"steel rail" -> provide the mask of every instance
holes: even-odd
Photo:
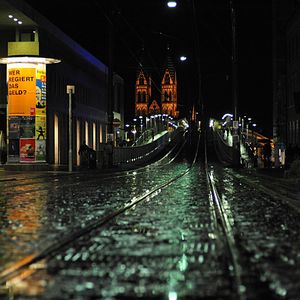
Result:
[[[59,174],[58,173],[59,177],[64,176],[70,177],[70,175],[74,177],[75,176],[79,177],[88,175],[89,176],[93,175],[93,177],[89,178],[88,182],[92,182],[96,181],[100,178],[103,180],[107,180],[131,176],[134,176],[145,171],[149,171],[149,167],[157,166],[155,167],[164,167],[167,165],[172,163],[178,156],[181,152],[186,142],[186,139],[170,161],[163,164],[161,162],[169,156],[176,150],[177,144],[170,149],[163,157],[156,161],[148,165],[128,170],[117,171],[98,173],[97,179],[95,179],[94,173],[84,173],[84,175],[81,173],[67,173]],[[0,179],[0,182],[12,181],[17,184],[11,185],[9,186],[11,187],[23,185],[27,187],[28,183],[24,181],[29,180],[36,179],[38,180],[32,183],[31,182],[31,186],[37,184],[41,184],[45,178],[47,178],[46,173],[44,176],[38,175],[40,176],[30,176],[29,178],[23,177],[19,179],[15,178],[4,179]],[[29,190],[26,190],[26,192],[33,192],[38,191],[40,192],[48,189],[42,189],[40,187],[36,188],[33,188]],[[73,186],[79,184],[76,182],[66,184],[69,186]],[[14,195],[19,194],[24,194],[24,190],[19,192],[14,192]],[[54,175],[53,180],[57,179]],[[23,183],[19,184],[21,180]]]
[[[206,141],[204,143],[204,160],[205,170],[210,196],[211,204],[213,208],[213,216],[217,227],[221,227],[221,231],[225,238],[228,255],[227,256],[229,261],[228,264],[229,270],[233,276],[231,276],[233,282],[233,286],[236,297],[240,300],[246,300],[246,289],[242,282],[241,276],[242,270],[241,266],[239,263],[239,252],[237,248],[233,233],[232,228],[228,219],[221,200],[216,188],[213,173],[209,171],[208,160],[207,154]]]
[[[75,174],[79,179],[83,175],[85,182],[91,183],[99,181],[99,179],[104,180],[109,180],[127,177],[134,176],[138,174],[151,171],[153,167],[159,168],[158,167],[162,168],[170,164],[175,160],[182,150],[186,141],[181,145],[179,150],[175,154],[175,156],[166,163],[161,163],[166,157],[170,156],[175,149],[177,145],[176,145],[163,157],[159,160],[152,163],[146,166],[130,170],[126,170],[118,172],[117,171],[113,171],[109,173],[98,173],[96,178],[95,173],[83,174],[79,174],[77,173],[68,175],[68,177],[73,175],[74,178]],[[30,189],[26,189],[26,193],[33,192],[37,192],[48,191],[48,188],[42,188],[39,186],[35,187],[36,185],[40,185],[44,183],[41,178],[36,177],[38,181],[30,182]],[[28,182],[25,182],[26,179],[24,179],[21,185],[18,180],[13,181],[19,184],[17,185],[16,184],[7,186],[8,192],[1,191],[2,196],[6,196],[12,193],[11,188],[16,186],[28,186]],[[74,181],[64,184],[69,187],[78,186],[78,181],[72,180]],[[24,190],[20,191],[13,191],[13,195],[15,196],[19,194],[24,194]],[[57,177],[53,177],[50,181],[54,184]],[[32,178],[28,179],[31,180]]]
[[[300,211],[299,198],[295,195],[284,194],[283,192],[273,188],[268,187],[262,184],[258,184],[256,181],[251,178],[247,178],[240,175],[231,173],[230,175],[234,177],[235,179],[236,180],[241,181],[245,184],[252,188],[254,188],[258,190],[268,196],[271,196],[271,198],[277,200],[275,201],[280,201],[300,213]],[[280,186],[281,188],[285,188],[288,190],[289,187],[281,183],[276,182],[276,187]],[[269,200],[264,200],[267,201],[271,201]]]
[[[178,175],[155,187],[143,194],[132,198],[129,203],[99,219],[90,222],[83,228],[78,229],[62,238],[57,242],[49,246],[37,253],[28,256],[17,262],[12,266],[4,270],[0,274],[0,287],[3,286],[10,287],[14,285],[16,281],[25,279],[30,276],[38,270],[34,267],[40,263],[38,262],[46,261],[57,255],[61,251],[68,245],[87,234],[106,225],[115,218],[145,200],[149,200],[159,194],[162,190],[166,188],[190,172],[196,161],[198,156],[200,140],[200,134],[198,135],[198,141],[193,161],[188,168]]]

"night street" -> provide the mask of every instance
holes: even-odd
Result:
[[[7,299],[214,299],[283,299],[298,299],[299,293],[300,245],[298,238],[300,232],[299,215],[299,190],[294,191],[298,204],[298,211],[280,198],[280,184],[284,186],[285,180],[260,174],[250,174],[248,170],[235,171],[211,162],[208,166],[208,174],[217,189],[227,228],[226,235],[220,225],[220,217],[212,200],[212,191],[208,184],[204,166],[199,160],[192,167],[186,159],[187,149],[185,145],[182,153],[172,152],[157,163],[131,171],[105,171],[94,170],[78,172],[39,172],[35,174],[1,172],[1,278],[1,283],[6,282],[6,293],[15,296]],[[274,191],[274,197],[263,192],[265,186]],[[227,249],[226,239],[230,239],[231,251]],[[233,265],[230,261],[231,254],[235,257]]]
[[[300,15],[300,0],[104,0],[72,1],[0,0],[0,300],[293,300],[300,300]]]

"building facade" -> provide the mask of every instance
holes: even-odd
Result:
[[[151,103],[151,92],[152,94],[151,85],[151,76],[147,75],[147,73],[141,69],[137,72],[137,76],[135,86],[135,115],[138,116],[147,116],[149,113],[149,103]]]
[[[175,118],[179,117],[178,116],[177,105],[177,80],[176,76],[175,67],[174,69],[167,67],[165,70],[163,78],[161,84],[161,110],[163,114],[167,114]]]
[[[273,133],[275,145],[277,146],[276,156],[278,157],[278,150],[280,153],[281,148],[287,149],[287,159],[292,160],[299,154],[300,144],[300,10],[300,2],[295,0],[272,0],[272,22],[273,37],[272,41],[273,57],[272,61],[273,71]]]
[[[178,117],[179,113],[177,109],[177,82],[176,71],[172,60],[169,54],[169,50],[168,48],[167,58],[162,70],[161,77],[159,78],[160,82],[159,89],[155,84],[155,88],[153,91],[152,79],[150,73],[146,68],[139,67],[137,74],[135,85],[135,116],[148,116],[158,114],[166,114],[174,118]]]
[[[41,98],[38,94],[38,88],[34,91],[35,107],[31,108],[36,114],[31,113],[18,115],[17,109],[12,109],[18,101],[17,95],[14,99],[11,94],[21,93],[13,90],[14,85],[9,80],[13,81],[18,79],[8,76],[16,72],[15,67],[10,73],[10,65],[1,64],[0,69],[0,130],[6,132],[6,138],[8,146],[7,158],[9,163],[32,163],[43,161],[49,164],[62,165],[68,163],[68,138],[69,96],[67,92],[67,85],[75,86],[75,92],[72,96],[72,133],[73,165],[79,165],[80,159],[78,152],[81,144],[85,141],[87,145],[95,150],[99,150],[99,144],[106,142],[108,123],[108,107],[113,110],[112,114],[118,116],[119,126],[124,125],[123,80],[118,74],[113,74],[113,105],[108,106],[108,67],[60,30],[23,1],[0,0],[0,58],[26,57],[51,58],[59,60],[60,63],[46,65],[41,82],[42,89]],[[39,160],[33,160],[26,156],[21,150],[26,143],[35,148],[35,158],[39,157],[37,153],[41,137],[42,132],[46,140],[43,159]],[[21,71],[25,74],[30,68],[23,64]],[[27,134],[23,134],[22,122],[26,122]],[[22,23],[18,24],[14,19],[15,18]],[[39,80],[37,76],[36,83],[37,88]],[[41,120],[42,113],[44,113],[45,118]],[[41,116],[36,115],[40,110]],[[44,112],[39,108],[44,107]]]

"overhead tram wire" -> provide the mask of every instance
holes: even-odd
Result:
[[[138,65],[145,75],[149,76],[148,72],[144,67],[144,66],[142,62],[132,50],[125,41],[124,39],[120,38],[120,39],[124,45],[127,49],[131,56],[133,57],[137,64]],[[154,87],[157,91],[161,94],[162,91],[156,83],[155,80],[152,79],[151,82]]]
[[[208,32],[214,33],[208,36],[214,37],[215,42],[218,47],[225,57],[231,59],[231,54],[228,50],[224,45],[216,33],[212,31],[212,27],[208,27],[206,23],[202,21],[202,18],[197,18],[197,10],[195,5],[195,0],[190,0],[189,3],[190,3],[190,7],[192,11],[192,23],[194,36],[195,54],[197,62],[197,66],[199,81],[198,98],[201,109],[201,114],[203,114],[206,108],[204,102],[204,100],[202,90],[202,72],[200,56],[201,51],[200,49],[200,45],[199,36],[200,38],[199,30],[197,24],[197,20],[200,20],[202,26],[206,28]],[[215,20],[213,21],[219,23],[221,27],[221,25],[219,21],[219,17],[218,19],[214,13],[211,17]],[[208,11],[210,11],[214,12],[213,8]],[[209,2],[208,5],[210,4]]]
[[[221,51],[224,55],[230,59],[231,59],[231,53],[221,40],[216,32],[217,31],[211,30],[215,28],[216,27],[210,26],[200,18],[200,23],[201,21],[202,26],[206,28],[208,32],[212,33],[213,34],[209,35],[212,39],[213,37],[215,41]],[[225,32],[226,38],[230,40],[231,38],[231,34],[229,30],[228,31],[226,26],[224,29],[224,23],[220,22],[220,17],[218,17],[215,13],[215,9],[212,5],[205,14],[211,13],[208,18],[212,18],[214,24],[218,24],[218,26],[222,27]],[[209,0],[206,4],[211,5],[211,3]]]
[[[140,35],[136,29],[131,25],[122,13],[119,13],[119,15],[122,19],[124,22],[132,32],[136,35],[138,39],[144,47],[145,49],[145,41]],[[151,63],[153,64],[153,68],[154,70],[158,70],[160,68],[155,65],[155,61],[150,53],[147,47],[147,53],[150,59],[151,59]],[[120,11],[120,10],[117,6],[117,10]],[[155,74],[158,75],[160,74]]]
[[[192,22],[194,37],[195,55],[197,63],[198,79],[198,92],[197,103],[198,109],[201,109],[201,115],[203,114],[204,110],[204,104],[202,90],[202,76],[200,60],[200,52],[201,54],[200,48],[199,33],[197,23],[196,21],[197,19],[195,4],[195,0],[190,0],[189,2],[191,6],[192,14]]]
[[[138,40],[142,42],[142,44],[145,44],[144,41],[136,30],[135,30],[121,13],[119,7],[117,7],[115,1],[111,0],[111,5],[115,7],[116,11],[119,11],[118,16],[122,17],[122,18],[124,22],[129,28],[132,32],[134,32],[138,39]],[[119,38],[127,49],[129,53],[133,58],[136,62],[139,67],[143,70],[144,74],[149,75],[147,71],[148,70],[145,70],[142,63],[134,53],[134,52],[128,45],[125,41],[125,40],[121,38],[121,35],[119,35]],[[113,22],[110,17],[106,14],[104,6],[99,4],[100,3],[95,0],[94,1],[95,5],[100,9],[107,21],[108,23]],[[152,80],[152,83],[154,87],[160,94],[161,90],[154,80]],[[154,69],[155,71],[159,68],[155,67]],[[151,55],[148,56],[152,59]],[[115,26],[115,30],[116,32],[116,28]]]
[[[129,52],[137,63],[137,64],[147,76],[149,76],[148,72],[144,67],[141,61],[134,53],[134,52],[128,45],[123,38],[122,39],[120,34],[119,37],[119,38],[123,43]],[[119,15],[132,32],[136,35],[139,41],[144,45],[144,49],[146,48],[145,46],[145,42],[143,38],[140,35],[128,21],[122,13],[119,13]],[[147,47],[147,54],[151,61],[151,64],[153,64],[153,70],[155,70],[158,77],[159,79],[160,75],[159,72],[156,70],[160,69],[153,63],[155,61],[150,53]],[[156,90],[161,94],[162,91],[156,83],[154,79],[152,78],[151,82]],[[118,7],[118,11],[120,11]]]

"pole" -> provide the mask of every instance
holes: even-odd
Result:
[[[233,0],[230,0],[231,21],[232,29],[232,71],[233,79],[232,77],[233,83],[232,81],[233,87],[233,96],[234,116],[234,120],[238,121],[238,115],[237,106],[238,102],[237,85],[237,54],[236,35],[236,18],[235,11],[233,5]]]
[[[67,85],[66,87],[67,93],[69,96],[69,114],[68,112],[69,118],[69,143],[68,160],[68,171],[71,172],[72,172],[72,94],[75,94],[75,86],[73,85]]]
[[[114,113],[113,114],[114,108],[114,97],[113,78],[114,78],[113,74],[114,54],[113,55],[114,47],[114,31],[113,14],[114,14],[112,6],[111,0],[107,0],[108,18],[108,99],[107,106],[108,124],[107,131],[111,140],[108,142],[111,143],[111,147],[115,146],[116,141],[115,138],[113,125]],[[108,165],[110,168],[113,164],[113,151],[110,151],[108,159]]]
[[[233,5],[233,0],[230,0],[230,13],[231,17],[232,35],[232,86],[233,100],[234,120],[234,124],[238,124],[238,100],[237,69],[237,63],[238,61],[237,56],[236,33],[236,18],[235,11]],[[234,126],[237,128],[233,128],[233,157],[232,155],[233,162],[233,166],[237,167],[240,166],[240,143],[238,130],[239,130],[238,126]]]
[[[108,40],[109,38],[108,45],[109,43],[108,52],[108,107],[108,133],[111,134],[113,133],[113,103],[114,99],[113,94],[113,25],[112,18],[110,18],[109,21],[109,31]]]
[[[68,167],[68,171],[71,172],[72,172],[72,94],[70,91],[69,96],[69,152]]]
[[[113,133],[113,117],[114,103],[113,76],[114,54],[113,55],[114,49],[114,31],[113,14],[114,14],[111,1],[109,0],[108,3],[108,17],[109,15],[108,26],[109,26],[108,33],[108,91],[109,95],[108,100],[108,107],[109,111],[108,112],[110,117],[109,120],[109,133]]]
[[[200,35],[198,29],[197,23],[198,21],[196,11],[195,0],[192,0],[191,3],[192,7],[193,19],[193,25],[194,33],[196,37],[195,41],[196,58],[198,81],[198,98],[196,104],[196,111],[200,111],[202,118],[204,117],[205,113],[204,111],[206,108],[204,104],[204,99],[202,95],[202,78],[201,65],[200,58],[201,50],[199,38]]]

